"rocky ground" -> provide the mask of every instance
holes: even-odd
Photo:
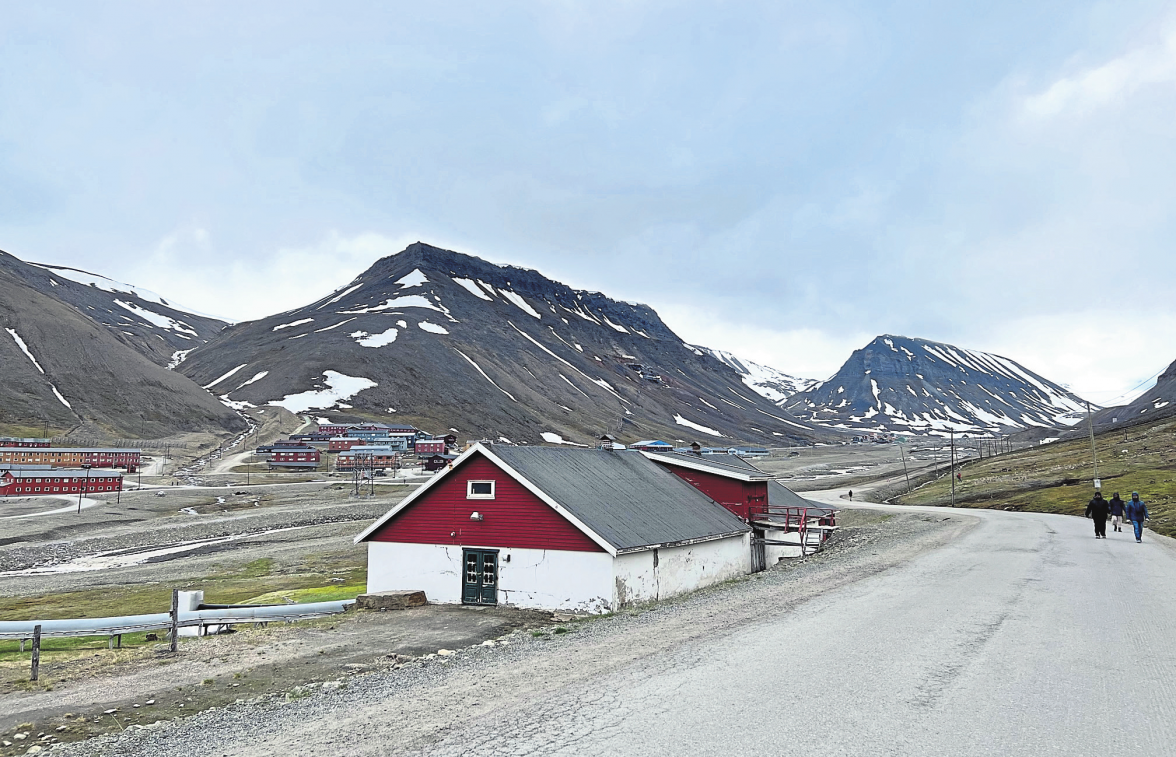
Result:
[[[507,717],[512,709],[542,700],[551,691],[582,684],[653,654],[673,649],[694,639],[733,633],[748,623],[786,612],[835,588],[885,570],[949,540],[971,526],[971,518],[957,514],[882,514],[871,511],[846,511],[842,529],[819,555],[779,564],[768,571],[679,598],[609,616],[565,622],[519,618],[515,630],[488,628],[499,639],[473,637],[471,642],[409,659],[386,657],[401,652],[373,629],[421,611],[358,617],[350,632],[352,657],[364,662],[338,664],[348,657],[326,649],[330,644],[309,639],[340,633],[344,622],[325,632],[322,620],[303,630],[292,630],[280,641],[289,656],[280,668],[303,672],[305,682],[284,690],[293,680],[287,677],[254,697],[235,696],[230,666],[221,666],[207,684],[183,686],[183,702],[174,702],[168,716],[203,709],[199,714],[175,720],[140,713],[146,706],[146,690],[128,707],[106,714],[107,706],[96,714],[111,733],[60,749],[68,755],[141,755],[272,754],[283,750],[303,754],[337,754],[344,743],[351,754],[427,754],[456,722]],[[8,725],[2,738],[13,743],[4,754],[25,752],[23,745],[45,733],[42,743],[85,735],[77,727],[78,709],[68,719],[63,712]],[[455,623],[486,617],[460,608],[428,608]],[[11,729],[22,727],[29,737],[18,746]],[[242,659],[239,652],[218,651],[218,660]],[[259,644],[250,652],[253,665],[267,645]],[[6,710],[20,700],[6,697]]]

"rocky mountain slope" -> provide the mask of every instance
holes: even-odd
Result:
[[[45,294],[6,266],[0,267],[0,364],[3,368],[3,379],[0,383],[0,424],[83,432],[88,436],[156,438],[187,431],[244,429],[244,421],[189,379],[152,362],[113,329],[71,300],[54,297],[58,290],[67,290],[61,281]]]
[[[747,387],[764,397],[777,404],[791,396],[811,388],[819,383],[817,380],[795,377],[771,367],[737,357],[730,352],[694,345],[696,349],[704,351],[735,370]]]
[[[225,322],[208,316],[187,312],[150,291],[78,269],[26,262],[0,250],[0,270],[10,274],[26,286],[54,299],[72,306],[91,320],[106,327],[114,339],[136,350],[157,364],[165,367],[179,362],[187,352],[205,343],[226,326]]]
[[[879,337],[853,354],[832,379],[786,400],[781,406],[805,422],[828,428],[944,435],[954,428],[956,432],[987,434],[1009,433],[1032,427],[1067,427],[1084,417],[1085,402],[1064,388],[1003,357],[924,340],[888,335]]]
[[[577,291],[528,269],[498,266],[474,257],[418,243],[379,261],[345,287],[309,305],[266,319],[232,325],[187,358],[177,369],[237,407],[275,403],[296,412],[410,421],[432,430],[455,429],[461,437],[589,444],[606,431],[626,440],[660,438],[722,445],[739,441],[772,443],[829,436],[791,417],[748,388],[733,369],[706,352],[683,343],[648,306],[615,301],[600,293]]]
[[[1092,421],[1099,430],[1113,426],[1132,425],[1176,414],[1176,361],[1157,377],[1156,384],[1129,404],[1107,408],[1095,414]]]

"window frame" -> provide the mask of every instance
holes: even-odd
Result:
[[[466,496],[467,500],[494,500],[496,495],[496,481],[492,480],[467,480],[467,492]],[[487,494],[479,494],[474,492],[474,484],[489,484],[491,491]]]

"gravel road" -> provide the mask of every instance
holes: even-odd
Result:
[[[364,755],[498,753],[543,754],[674,753],[630,731],[625,718],[640,716],[645,703],[625,704],[634,692],[651,684],[653,696],[667,697],[645,715],[680,719],[677,728],[700,725],[693,707],[678,709],[675,703],[684,695],[709,699],[710,681],[693,694],[671,679],[663,690],[657,680],[715,664],[713,682],[749,686],[758,681],[773,688],[765,701],[742,698],[720,719],[728,724],[749,723],[747,709],[763,704],[773,722],[780,720],[774,700],[783,692],[819,687],[819,679],[800,679],[793,673],[764,680],[758,668],[791,663],[805,648],[838,645],[835,628],[805,638],[783,630],[803,617],[825,614],[838,594],[869,582],[927,550],[952,541],[978,521],[968,514],[939,513],[890,516],[850,514],[852,526],[839,533],[830,550],[808,559],[789,562],[766,572],[646,609],[564,625],[571,632],[535,636],[515,633],[507,645],[478,646],[395,670],[354,677],[345,686],[299,699],[263,699],[204,712],[192,718],[67,746],[64,754],[137,755],[268,755],[276,753]],[[734,667],[721,656],[743,646],[734,640],[750,631],[784,635],[771,641],[767,659],[742,660]]]

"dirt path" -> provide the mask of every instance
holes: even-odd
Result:
[[[346,687],[292,701],[268,698],[210,711],[189,719],[92,741],[66,753],[115,755],[196,754],[272,755],[283,751],[302,754],[337,754],[344,743],[348,754],[404,754],[428,752],[455,724],[509,720],[515,712],[541,704],[560,692],[576,690],[601,677],[632,668],[653,655],[665,654],[697,640],[717,640],[750,624],[785,616],[823,594],[879,573],[950,540],[969,528],[970,517],[913,515],[889,516],[858,512],[847,514],[848,526],[835,537],[830,549],[816,556],[786,563],[768,571],[644,609],[558,627],[548,626],[548,635],[513,634],[510,645],[474,646],[449,657],[418,661],[397,670],[353,677]]]

